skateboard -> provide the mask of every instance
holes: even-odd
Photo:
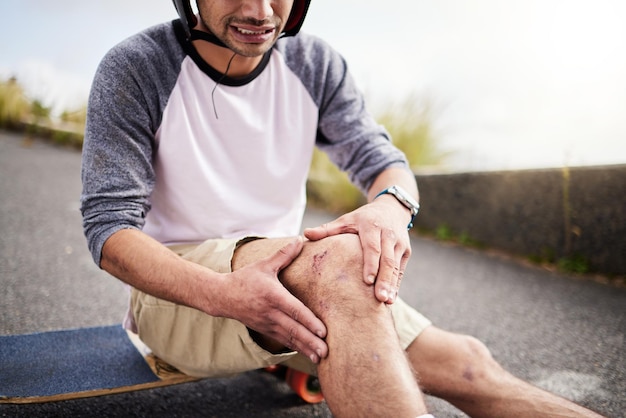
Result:
[[[107,395],[161,387],[200,380],[200,378],[188,376],[152,354],[148,348],[133,334],[126,331],[119,325],[83,328],[18,335],[0,336],[0,404],[20,404],[52,402]],[[311,403],[321,402],[323,398],[316,378],[295,370],[280,366],[268,368],[278,376],[283,377],[292,389],[305,401]]]
[[[275,365],[264,368],[266,371],[284,379],[294,392],[307,403],[313,404],[322,402],[324,397],[317,377],[297,370],[280,365]]]
[[[106,327],[83,328],[21,335],[0,336],[0,403],[24,404],[50,402],[98,396],[120,393],[165,386],[199,380],[184,374],[150,353],[133,335],[124,330],[120,324]]]

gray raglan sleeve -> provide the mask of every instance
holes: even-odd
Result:
[[[393,167],[409,168],[404,154],[392,144],[390,135],[382,125],[378,124],[372,115],[367,110],[363,96],[356,86],[347,68],[345,61],[341,58],[332,62],[329,84],[333,90],[329,90],[328,100],[324,101],[320,109],[320,118],[317,142],[319,148],[328,154],[330,159],[341,169],[347,173],[352,182],[366,194],[371,185],[379,174],[386,169]]]
[[[343,57],[324,42],[309,35],[298,35],[301,53],[290,55],[292,68],[297,72],[319,108],[319,117],[317,145],[339,168],[347,173],[350,179],[365,194],[379,173],[388,168],[397,167],[409,168],[404,154],[393,145],[386,129],[378,123],[366,108],[365,101],[348,70],[347,64]]]
[[[89,97],[81,173],[82,179],[81,210],[83,218],[83,227],[90,251],[96,264],[100,265],[102,248],[106,240],[114,233],[123,229],[141,229],[150,206],[149,198],[154,182],[154,173],[152,165],[152,156],[154,144],[155,120],[146,101],[145,90],[151,88],[143,81],[148,76],[135,59],[130,59],[134,52],[132,46],[116,47],[105,56],[97,71]]]

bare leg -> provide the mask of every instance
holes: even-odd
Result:
[[[429,327],[410,345],[407,351],[411,362],[420,379],[420,385],[425,392],[446,400],[473,417],[599,417],[599,415],[569,401],[540,389],[513,376],[507,372],[493,359],[485,346],[477,340],[471,337],[450,333],[434,327]]]
[[[415,417],[426,413],[424,402],[406,356],[399,343],[389,308],[375,299],[372,286],[365,285],[362,279],[362,257],[358,237],[354,235],[341,235],[314,242],[306,242],[301,254],[281,275],[281,280],[286,287],[309,307],[327,325],[328,335],[329,356],[319,364],[318,373],[326,401],[336,417]],[[239,249],[233,259],[233,269],[238,268],[274,252],[290,240],[260,240],[247,243]],[[268,348],[274,348],[270,341],[263,341]]]

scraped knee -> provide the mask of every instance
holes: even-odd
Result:
[[[352,234],[342,234],[329,237],[319,241],[307,241],[297,263],[287,268],[288,281],[292,282],[290,290],[314,311],[319,314],[338,310],[349,311],[357,308],[361,310],[367,309],[368,304],[375,308],[380,303],[375,299],[373,286],[365,283],[363,279],[363,255],[358,235]]]

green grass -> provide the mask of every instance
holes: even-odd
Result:
[[[584,274],[590,272],[590,267],[589,263],[585,257],[581,255],[576,254],[571,256],[567,257],[560,258],[557,262],[557,266],[560,270],[565,272],[570,273]]]

